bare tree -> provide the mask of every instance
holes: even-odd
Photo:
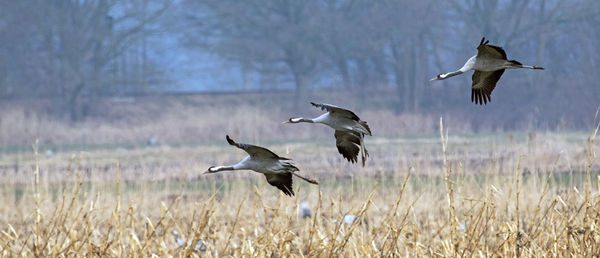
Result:
[[[434,1],[421,1],[417,3],[409,1],[380,1],[378,7],[378,12],[385,18],[382,23],[381,29],[383,30],[382,35],[386,35],[383,47],[389,54],[390,64],[393,68],[393,73],[395,81],[398,103],[396,107],[396,111],[413,112],[418,112],[419,105],[421,101],[419,93],[419,89],[424,85],[426,74],[430,52],[427,47],[427,43],[434,42],[439,35],[434,34],[433,29],[442,25],[439,21],[442,18],[440,6]]]
[[[47,41],[48,52],[59,62],[60,74],[66,78],[65,83],[61,91],[69,110],[71,120],[77,120],[82,116],[80,98],[84,91],[101,92],[110,87],[111,80],[107,77],[106,67],[120,55],[141,35],[146,32],[146,26],[152,22],[168,8],[168,2],[162,2],[149,14],[142,12],[135,6],[136,2],[126,1],[98,1],[94,0],[84,1],[75,0],[55,2],[49,8],[50,16],[55,20],[48,32],[53,40]],[[121,15],[115,15],[111,12],[119,12]]]
[[[188,15],[196,34],[187,39],[189,43],[216,52],[225,58],[239,63],[246,67],[251,67],[260,71],[272,71],[274,67],[284,66],[293,80],[296,91],[295,108],[306,106],[311,80],[315,78],[320,61],[319,51],[316,49],[319,39],[316,20],[312,12],[317,9],[318,1],[301,1],[287,0],[277,1],[271,0],[249,1],[224,0],[222,1],[190,1],[186,3],[193,14]]]
[[[149,2],[149,0],[124,1],[112,0],[84,0],[52,1],[27,0],[6,3],[2,11],[11,12],[3,21],[8,25],[19,25],[16,29],[10,26],[0,27],[0,31],[13,36],[6,39],[0,52],[4,55],[9,55],[19,63],[0,66],[0,70],[10,75],[4,75],[5,91],[11,91],[10,85],[20,84],[24,94],[38,95],[40,94],[60,96],[63,106],[72,120],[79,120],[82,116],[84,107],[81,102],[81,96],[104,94],[114,91],[115,80],[110,74],[111,66],[138,38],[151,30],[149,26],[168,8],[170,1],[157,0]],[[5,82],[12,76],[20,78],[18,82]],[[143,11],[140,6],[147,7]]]

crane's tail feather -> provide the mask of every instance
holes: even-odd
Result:
[[[364,168],[366,161],[366,160],[369,155],[368,151],[364,142],[364,134],[361,134],[360,141],[361,151],[362,165]]]

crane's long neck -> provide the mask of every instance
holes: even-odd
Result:
[[[459,69],[455,71],[439,75],[435,78],[431,80],[443,80],[454,76],[459,75],[468,71],[472,70],[476,62],[476,56],[472,56],[474,57],[469,58],[465,64]]]
[[[250,156],[248,156],[236,164],[235,165],[227,166],[214,166],[209,168],[208,171],[210,173],[216,173],[221,171],[236,170],[252,169],[252,164]]]
[[[443,80],[454,76],[459,75],[465,72],[462,72],[464,71],[458,70],[456,71],[451,72],[443,74],[442,73],[439,77],[439,80]]]

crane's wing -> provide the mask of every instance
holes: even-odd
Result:
[[[485,58],[489,58],[502,59],[507,60],[507,57],[505,52],[502,47],[492,45],[488,45],[489,41],[485,41],[485,38],[482,38],[480,44],[477,48],[478,52],[477,54],[477,58],[483,57]]]
[[[370,128],[367,123],[366,121],[365,121],[362,120],[358,121],[360,125],[364,127],[368,132],[368,135],[372,135]]]
[[[241,143],[237,143],[231,139],[228,135],[226,135],[226,139],[229,144],[237,147],[245,151],[253,158],[272,158],[280,160],[290,160],[287,158],[281,157],[269,150],[265,148],[258,146],[247,144]]]
[[[472,77],[472,91],[471,100],[477,104],[483,105],[490,101],[491,101],[491,94],[500,78],[504,72],[504,69],[496,70],[497,71],[489,72],[475,71]]]
[[[358,155],[362,146],[361,147],[360,133],[357,132],[336,130],[334,134],[336,141],[336,145],[339,153],[351,163],[356,163],[358,159]]]
[[[294,194],[292,187],[293,184],[292,175],[291,173],[280,173],[276,174],[263,174],[266,176],[267,182],[271,185],[276,187],[286,194],[286,195],[293,196]]]
[[[327,111],[332,114],[338,115],[344,117],[357,121],[361,120],[360,119],[356,114],[349,110],[332,105],[328,104],[318,103],[311,102],[312,105],[325,111]]]

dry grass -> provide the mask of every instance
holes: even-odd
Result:
[[[123,102],[105,99],[95,105],[95,109],[101,110],[102,114],[96,114],[76,123],[60,119],[60,115],[44,111],[52,107],[52,102],[33,106],[28,103],[16,102],[0,103],[0,152],[17,148],[22,151],[27,144],[27,152],[33,139],[39,139],[41,150],[63,148],[67,145],[85,146],[92,145],[101,145],[142,146],[151,138],[157,139],[159,143],[178,144],[203,144],[215,142],[215,135],[220,135],[226,132],[254,141],[264,140],[311,139],[316,136],[321,137],[331,137],[332,132],[324,127],[314,127],[309,131],[300,126],[279,125],[292,116],[318,116],[322,112],[307,103],[305,112],[294,112],[277,95],[259,94],[261,95],[241,97],[237,95],[208,96],[200,95],[171,97],[167,96],[141,98]],[[390,137],[419,134],[434,134],[437,129],[437,118],[430,115],[404,114],[397,114],[383,107],[362,110],[358,107],[364,106],[342,98],[335,103],[343,103],[368,121],[376,135]],[[470,125],[459,120],[460,116],[451,120],[455,123],[450,125],[454,132],[471,132]],[[264,107],[270,103],[275,103],[270,107]],[[77,148],[71,147],[69,151]]]
[[[141,256],[299,256],[390,256],[394,255],[427,256],[590,256],[600,252],[600,198],[596,178],[600,169],[597,163],[595,135],[545,133],[529,134],[452,135],[439,125],[440,137],[374,137],[366,139],[372,157],[365,168],[345,163],[336,152],[333,141],[299,140],[288,143],[268,142],[272,149],[293,158],[303,173],[319,179],[319,187],[296,181],[296,197],[289,198],[267,184],[262,176],[251,172],[225,172],[219,175],[200,175],[209,165],[234,163],[245,155],[238,150],[226,146],[223,140],[211,145],[125,149],[102,149],[74,154],[62,152],[49,157],[32,153],[12,153],[0,157],[3,206],[0,210],[0,253],[4,256],[96,256],[132,257]],[[176,244],[171,230],[177,230],[195,243],[203,240],[207,250],[201,251]],[[309,219],[302,219],[297,215],[304,194],[314,215]],[[347,213],[361,217],[350,224],[339,223]],[[240,142],[253,141],[252,135],[232,132]],[[253,136],[258,142],[267,137]]]

